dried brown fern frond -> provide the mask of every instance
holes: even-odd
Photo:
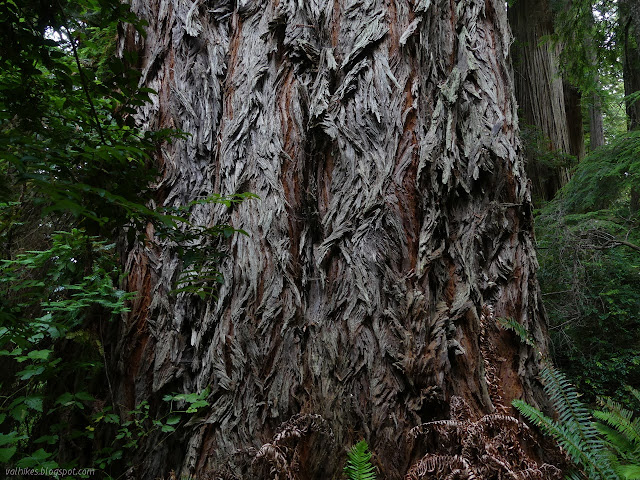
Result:
[[[405,480],[427,479],[434,480],[447,480],[477,478],[481,479],[542,480],[558,478],[560,470],[544,463],[541,467],[523,448],[522,443],[526,438],[532,446],[538,444],[533,433],[525,423],[513,416],[501,413],[488,414],[476,420],[464,415],[469,405],[460,397],[451,397],[451,419],[434,421],[421,424],[410,430],[408,434],[409,438],[425,437],[431,451],[409,469]]]
[[[482,305],[480,319],[482,323],[488,322],[489,321],[494,320],[494,309],[492,305],[485,303]]]
[[[405,480],[420,480],[446,474],[449,476],[453,474],[460,476],[458,478],[469,480],[476,480],[473,470],[466,459],[457,455],[439,455],[427,454],[420,460],[410,468],[405,477]]]
[[[261,446],[255,454],[251,465],[255,468],[268,466],[270,475],[277,480],[296,480],[300,469],[300,461],[298,447],[301,441],[305,438],[315,434],[327,436],[332,443],[334,439],[333,433],[328,423],[322,416],[313,414],[297,414],[282,424],[278,429],[271,442]]]
[[[498,455],[485,455],[482,457],[483,465],[483,469],[486,473],[484,474],[488,477],[487,473],[495,474],[499,474],[501,478],[513,480],[520,480],[520,477],[516,474],[508,463],[501,459],[500,459]]]
[[[560,470],[554,467],[551,467],[555,470],[544,469],[545,466],[550,467],[552,466],[545,464],[540,467],[527,468],[526,470],[519,472],[519,478],[522,480],[558,480],[562,478],[562,474]]]
[[[270,467],[270,473],[275,475],[275,480],[280,480],[284,479],[289,480],[295,480],[295,474],[289,464],[290,463],[287,459],[287,449],[282,450],[279,446],[269,443],[263,445],[258,451],[252,463],[253,466],[257,466],[262,461],[266,462]]]
[[[529,427],[523,422],[513,416],[502,414],[489,414],[480,418],[476,423],[490,428],[501,429],[514,428],[518,431],[530,431]]]
[[[333,438],[333,433],[328,423],[322,416],[315,414],[297,414],[281,425],[274,437],[273,443],[279,445],[284,443],[288,443],[292,440],[301,438],[312,433],[321,433]]]
[[[544,476],[543,475],[544,480],[559,480],[564,477],[562,471],[558,468],[550,464],[544,463],[540,468],[540,469]]]
[[[420,436],[426,435],[431,432],[435,432],[442,435],[448,436],[454,433],[459,433],[460,429],[464,427],[465,423],[457,420],[438,420],[424,423],[412,428],[408,433],[408,437],[416,438]]]
[[[470,407],[466,401],[461,397],[455,395],[451,397],[449,404],[450,404],[450,416],[452,420],[465,421],[471,421],[475,418]]]
[[[491,330],[494,334],[497,329],[497,325],[493,306],[485,303],[482,307],[480,317],[479,316],[481,331],[479,341],[480,350],[483,362],[486,383],[489,395],[494,406],[500,413],[505,413],[509,410],[505,403],[505,397],[500,378],[499,377],[495,365],[499,364],[499,359],[495,347],[490,340],[488,334]]]

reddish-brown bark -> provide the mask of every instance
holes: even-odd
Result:
[[[134,383],[135,401],[178,388],[188,392],[211,388],[208,410],[179,441],[180,460],[148,444],[139,475],[148,479],[172,469],[199,478],[215,471],[260,476],[281,461],[299,478],[339,478],[348,446],[364,437],[370,443],[381,478],[399,479],[422,454],[406,435],[416,424],[448,417],[451,398],[464,399],[473,418],[505,408],[516,396],[539,405],[543,397],[536,379],[538,361],[532,349],[499,331],[495,318],[508,315],[522,324],[545,350],[546,332],[537,283],[530,200],[520,147],[508,56],[510,40],[504,3],[497,0],[410,0],[216,1],[132,1],[135,10],[150,22],[147,38],[129,46],[142,54],[145,84],[161,92],[160,101],[139,111],[151,128],[171,123],[192,135],[163,149],[165,205],[180,205],[215,192],[231,194],[249,190],[261,198],[236,206],[198,205],[191,214],[193,223],[229,223],[250,233],[233,237],[227,246],[230,254],[221,266],[225,279],[217,298],[203,302],[191,295],[167,296],[181,265],[168,248],[137,247],[130,253],[131,289],[147,281],[145,308],[123,321],[120,372]],[[145,330],[127,328],[140,315],[147,317]],[[147,340],[155,348],[133,349]],[[281,459],[277,448],[292,446]],[[124,398],[127,382],[123,381],[118,393]],[[492,312],[481,324],[484,308]]]

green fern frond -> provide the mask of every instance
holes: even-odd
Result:
[[[552,366],[545,366],[541,372],[544,387],[559,417],[559,422],[577,435],[585,445],[592,445],[596,448],[602,448],[602,441],[598,436],[587,407],[580,401],[579,396],[576,390],[570,383],[564,374],[556,369]]]
[[[566,474],[565,479],[566,480],[585,480],[584,476],[581,472],[573,470]]]
[[[344,468],[344,472],[349,480],[375,480],[375,470],[370,461],[372,455],[369,451],[369,446],[365,440],[362,440],[353,446],[347,455],[347,461]]]
[[[535,343],[533,339],[525,327],[514,319],[512,318],[506,318],[500,317],[496,319],[496,320],[500,326],[504,329],[513,331],[520,339],[524,343],[532,347],[535,347]]]
[[[621,448],[626,452],[632,452],[640,449],[640,426],[637,421],[631,420],[615,412],[609,411],[594,411],[593,416],[601,422],[595,426],[601,433],[605,434],[612,444]]]
[[[626,386],[627,389],[638,402],[640,402],[640,390],[638,390],[630,386]]]
[[[578,432],[566,426],[551,419],[535,408],[520,400],[515,400],[511,403],[522,415],[538,427],[545,433],[553,437],[559,443],[576,465],[582,467],[590,480],[618,480],[618,476],[614,472],[601,441],[600,448],[594,448],[593,443],[587,444]],[[584,478],[577,474],[576,478]]]
[[[621,474],[625,480],[640,480],[640,465],[622,465],[619,470]]]
[[[589,480],[619,480],[619,476],[615,472],[611,454],[605,447],[604,441],[598,434],[587,408],[580,400],[577,392],[564,375],[551,366],[545,366],[541,372],[544,388],[559,415],[559,421],[554,421],[535,408],[519,400],[513,400],[512,405],[530,421],[540,427],[542,431],[554,437],[567,453],[577,466],[581,467]]]
[[[612,449],[620,456],[625,456],[626,452],[634,451],[634,445],[629,441],[627,437],[614,428],[602,422],[602,418],[599,418],[597,414],[601,412],[594,412],[594,416],[601,421],[596,423],[596,428],[601,435],[602,435],[609,446]]]
[[[630,421],[634,414],[632,411],[625,408],[619,403],[608,398],[603,398],[599,397],[598,399],[599,403],[609,411]]]
[[[595,418],[599,421],[596,425],[597,430],[603,435],[612,453],[612,464],[620,476],[626,480],[640,479],[640,421],[633,418],[634,414],[620,404],[609,399],[599,399],[604,409],[593,412]]]

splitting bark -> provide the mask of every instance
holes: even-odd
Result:
[[[203,302],[186,294],[168,296],[181,265],[168,246],[135,246],[128,256],[129,288],[141,294],[121,326],[116,354],[122,378],[117,393],[123,405],[132,405],[158,391],[211,389],[210,407],[173,450],[146,450],[139,477],[154,478],[175,467],[183,475],[204,475],[218,470],[247,476],[253,462],[249,452],[263,452],[261,459],[276,458],[273,439],[281,425],[296,415],[320,415],[331,428],[333,447],[302,438],[294,450],[307,478],[338,478],[349,446],[366,437],[381,478],[399,479],[424,452],[413,452],[405,434],[416,425],[448,417],[450,398],[462,398],[476,417],[496,410],[490,392],[500,391],[505,404],[518,397],[539,406],[545,401],[536,376],[539,366],[533,350],[496,328],[485,329],[495,355],[491,377],[500,387],[488,385],[481,345],[480,313],[487,304],[497,316],[519,320],[545,351],[547,335],[537,282],[530,195],[522,159],[509,59],[510,38],[504,3],[498,0],[294,0],[132,1],[132,7],[150,23],[146,39],[129,30],[122,39],[123,47],[140,52],[144,85],[158,91],[157,100],[138,113],[150,128],[176,126],[191,135],[162,148],[163,176],[158,185],[158,205],[175,206],[214,193],[255,192],[261,199],[233,206],[197,205],[190,218],[195,224],[229,223],[248,232],[220,245],[230,252],[220,267],[225,279],[217,298]]]

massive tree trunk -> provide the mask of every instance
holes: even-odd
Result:
[[[509,21],[515,37],[512,49],[514,55],[515,87],[521,122],[529,132],[526,151],[527,171],[532,181],[532,192],[535,199],[550,200],[555,194],[569,179],[567,166],[555,165],[550,159],[554,155],[547,155],[545,151],[557,153],[557,158],[561,159],[564,153],[579,156],[585,152],[579,143],[583,139],[582,122],[569,121],[577,114],[574,104],[579,98],[571,98],[573,110],[568,114],[566,110],[564,84],[560,75],[558,62],[559,48],[544,40],[545,36],[552,35],[554,30],[552,14],[548,0],[539,1],[518,1],[509,7]]]
[[[338,478],[348,447],[364,436],[370,444],[381,478],[399,479],[424,451],[412,446],[406,432],[420,423],[453,416],[469,421],[494,411],[508,412],[513,397],[541,405],[537,355],[511,333],[497,328],[497,317],[511,318],[523,325],[545,352],[546,332],[537,282],[530,198],[520,148],[514,98],[508,59],[510,39],[504,2],[497,0],[296,0],[132,1],[134,9],[150,22],[146,39],[130,31],[123,38],[125,47],[139,52],[143,84],[158,90],[157,102],[139,112],[151,127],[176,126],[191,135],[162,149],[163,177],[158,186],[158,204],[177,205],[214,193],[254,192],[261,198],[228,208],[218,205],[197,205],[191,220],[205,224],[228,222],[248,232],[228,240],[229,255],[220,266],[225,280],[216,298],[204,302],[192,295],[168,296],[181,264],[167,246],[148,244],[129,251],[129,288],[141,293],[122,325],[116,354],[121,380],[116,388],[119,400],[128,407],[159,392],[211,389],[207,414],[195,421],[179,445],[146,445],[138,478],[152,478],[173,468],[185,475],[221,471],[239,473],[263,464],[298,471],[299,478]],[[274,440],[277,429],[297,414],[281,434]],[[291,450],[275,448],[286,440]]]

